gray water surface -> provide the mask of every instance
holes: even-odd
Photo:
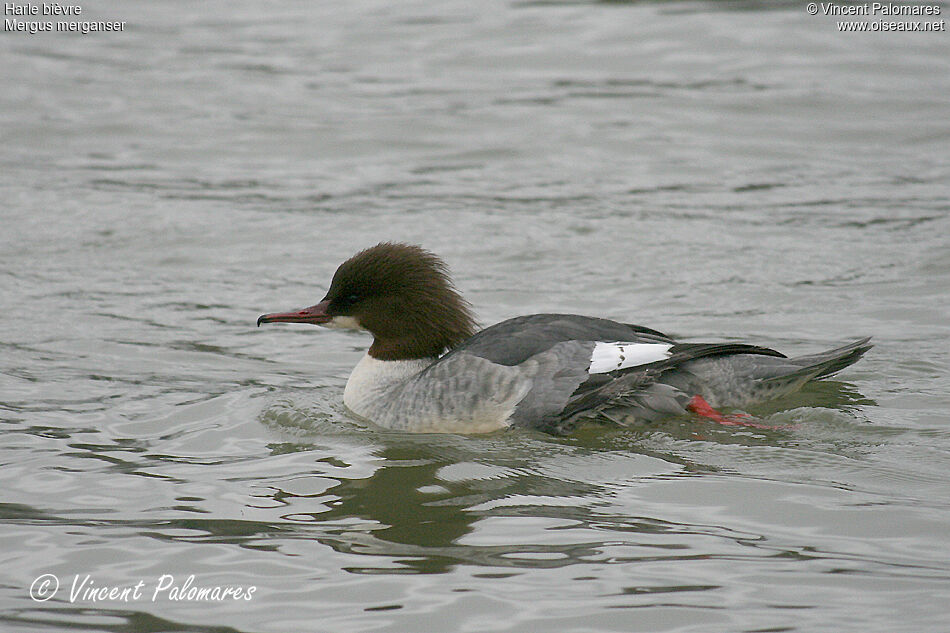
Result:
[[[833,17],[810,16],[798,2],[350,2],[88,3],[83,19],[127,21],[126,31],[85,35],[0,33],[0,297],[0,627],[5,631],[585,631],[944,632],[950,614],[950,34],[936,33],[838,33]],[[753,412],[768,429],[721,427],[693,417],[630,430],[590,425],[563,439],[523,430],[475,437],[387,433],[358,424],[341,407],[346,376],[371,342],[359,334],[296,326],[254,328],[258,314],[316,303],[341,260],[381,239],[419,243],[443,256],[484,324],[535,311],[576,312],[640,323],[692,341],[747,341],[799,355],[869,334],[877,345],[860,363],[796,396]],[[195,587],[255,587],[248,600],[189,600],[188,576]],[[69,592],[83,587],[143,588],[125,601]],[[30,598],[44,574],[56,575],[61,588],[46,602]],[[186,595],[153,594],[164,574]]]

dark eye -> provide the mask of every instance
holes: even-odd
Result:
[[[347,310],[360,300],[360,295],[353,293],[349,294],[343,295],[333,301],[334,308],[338,310]]]

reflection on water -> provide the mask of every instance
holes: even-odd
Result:
[[[469,438],[437,435],[407,437],[385,433],[372,435],[380,445],[372,454],[374,469],[367,477],[346,478],[348,464],[336,462],[334,471],[345,475],[316,495],[299,496],[275,486],[271,494],[273,501],[293,505],[294,513],[282,515],[283,519],[318,529],[317,539],[340,552],[383,556],[392,559],[396,567],[354,566],[349,571],[365,573],[379,572],[442,573],[459,564],[516,566],[519,561],[507,557],[528,552],[551,552],[550,548],[527,548],[522,544],[488,547],[465,546],[460,543],[483,517],[498,514],[477,509],[483,505],[516,496],[571,500],[575,503],[595,504],[603,485],[547,475],[524,463],[525,450],[548,456],[565,451],[565,447],[548,438],[501,435],[478,439],[473,447]],[[558,506],[553,516],[570,518],[586,512],[583,507]],[[558,564],[566,564],[575,557],[576,551]],[[545,517],[545,504],[535,508]]]

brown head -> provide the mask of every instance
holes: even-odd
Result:
[[[369,355],[382,360],[398,360],[435,357],[475,334],[476,325],[469,306],[454,288],[444,262],[433,254],[417,246],[398,243],[381,243],[358,253],[340,265],[333,276],[329,290],[321,303],[294,312],[266,314],[258,318],[258,324],[274,322],[310,323],[330,327],[354,327],[368,330],[376,338],[369,350]]]

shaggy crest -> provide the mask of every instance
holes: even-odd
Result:
[[[328,314],[352,316],[376,337],[368,353],[377,359],[389,360],[434,357],[470,338],[476,332],[476,324],[469,305],[460,295],[450,279],[447,266],[440,258],[418,246],[399,243],[385,242],[361,251],[340,265],[333,277],[326,299],[330,301]]]

